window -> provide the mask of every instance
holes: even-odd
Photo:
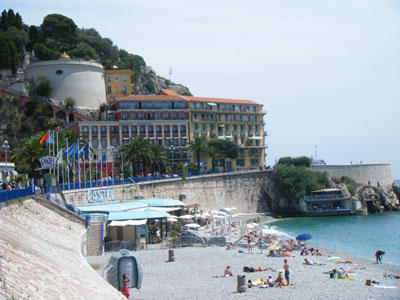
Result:
[[[244,160],[242,159],[237,159],[236,162],[236,166],[242,166],[243,168],[244,164]]]
[[[214,162],[214,165],[217,167],[222,167],[222,160],[218,159],[217,158]]]
[[[175,124],[173,127],[173,133],[176,134],[178,133],[178,128]]]
[[[251,122],[251,117],[252,116],[248,115],[248,122]]]
[[[257,159],[250,159],[250,165],[254,166],[252,165],[258,165],[259,164],[259,160]]]
[[[256,105],[254,105],[253,108],[253,112],[256,112],[257,110]]]
[[[101,139],[101,144],[103,149],[107,148],[107,139]]]
[[[254,116],[254,122],[257,123],[257,116]]]
[[[179,112],[179,118],[180,120],[184,120],[184,113],[183,112]]]
[[[116,138],[112,138],[112,145],[113,147],[117,147],[117,139]]]
[[[140,126],[140,135],[145,135],[145,126]]]
[[[243,116],[241,114],[239,117],[239,122],[243,122]]]
[[[124,126],[123,128],[122,126],[122,133],[124,134],[128,134],[128,127]]]
[[[250,134],[252,131],[252,126],[248,126],[248,133]]]
[[[86,126],[82,127],[83,136],[84,135],[88,135],[88,128],[89,127]]]
[[[180,129],[181,134],[185,134],[186,133],[186,129],[185,125],[182,125],[181,124]]]
[[[122,87],[122,92],[123,94],[127,94],[127,87],[128,86],[124,85]]]
[[[259,130],[259,129],[258,125],[255,125],[255,131],[258,132]]]
[[[203,110],[204,110],[204,103],[200,103],[200,109]]]
[[[248,105],[246,105],[246,111],[249,112],[250,112],[250,106]]]
[[[210,124],[210,130],[214,130],[214,124]]]
[[[160,113],[159,112],[155,112],[155,120],[159,120],[160,118]]]
[[[132,134],[135,135],[137,134],[137,130],[136,126],[132,126],[131,131]]]
[[[134,120],[135,118],[135,113],[132,112],[129,114],[130,120]]]
[[[161,126],[157,126],[156,128],[156,132],[157,134],[161,134],[162,133],[161,128]]]
[[[196,103],[192,103],[192,109],[196,109]]]
[[[197,131],[198,131],[198,124],[196,124],[198,123],[194,124],[194,130]]]
[[[241,137],[241,145],[245,144],[244,143],[244,139],[245,138]]]
[[[240,133],[243,134],[244,132],[244,126],[242,125],[240,125]]]
[[[101,126],[101,134],[106,134],[107,132],[106,126]]]
[[[126,75],[122,75],[122,82],[127,82],[127,76]]]
[[[217,104],[217,111],[220,111],[220,104]]]
[[[94,149],[98,149],[98,139],[92,139],[92,145]]]
[[[127,120],[127,114],[128,113],[124,112],[122,113],[121,114],[121,119],[123,120]]]
[[[92,133],[93,135],[97,135],[98,131],[98,130],[97,126],[93,126],[92,129]]]
[[[167,112],[163,112],[162,115],[164,117],[161,117],[165,120],[169,119],[168,118],[168,113]]]
[[[169,134],[169,126],[164,126],[164,132],[165,134]]]
[[[235,105],[232,105],[232,111],[235,111],[236,109]]]
[[[193,121],[197,121],[197,114],[193,114],[192,117],[192,119]]]
[[[119,82],[119,75],[114,75],[114,82]]]
[[[206,125],[204,124],[202,124],[202,132],[205,133],[206,131]]]
[[[108,118],[110,120],[114,120],[114,114],[113,113],[109,113]]]
[[[228,122],[228,115],[224,115],[225,119],[225,122]]]
[[[238,141],[237,137],[234,137],[234,142],[236,145]]]
[[[228,132],[229,130],[229,125],[225,125],[225,131]]]
[[[111,129],[111,134],[117,134],[118,132],[117,127],[116,126],[112,126]]]
[[[233,130],[236,134],[237,129],[237,125],[233,125]]]
[[[112,87],[111,86],[107,86],[107,94],[112,94]]]
[[[233,122],[236,122],[236,115],[233,115]]]
[[[258,140],[256,140],[256,146],[260,146],[260,141]]]
[[[153,134],[154,133],[154,129],[153,126],[148,126],[148,132],[149,134]]]
[[[111,82],[112,80],[112,76],[111,75],[107,75],[106,78],[106,79],[107,82]]]
[[[221,121],[221,116],[222,115],[218,114],[217,119],[219,121]]]
[[[143,120],[144,117],[143,112],[139,112],[138,114],[138,118],[139,120]]]

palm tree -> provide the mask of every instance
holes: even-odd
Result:
[[[146,140],[141,137],[131,137],[126,144],[125,144],[120,148],[119,152],[122,154],[124,162],[128,162],[130,166],[130,169],[136,177],[137,174],[136,171],[137,169],[138,171],[141,161],[143,166],[143,171],[145,172],[147,163],[152,161],[153,156],[150,150],[149,144],[147,140]]]
[[[220,150],[216,147],[209,145],[207,146],[206,152],[209,157],[211,157],[212,163],[212,169],[214,172],[215,168],[215,159],[217,158],[221,158],[222,156],[222,154]]]
[[[39,159],[47,155],[48,151],[46,147],[40,145],[40,140],[45,133],[39,133],[35,135],[28,138],[26,138],[13,149],[11,159],[16,162],[23,164],[29,165],[31,169],[32,174],[34,174],[34,178],[38,178],[39,173],[34,170],[40,167]]]
[[[155,171],[159,171],[161,173],[166,173],[166,172],[168,168],[168,158],[167,151],[162,147],[158,145],[150,145],[150,149],[153,158],[151,164],[153,174]]]
[[[201,153],[205,151],[206,149],[206,144],[202,137],[196,136],[189,144],[189,149],[193,152],[194,152],[196,156],[197,162],[198,171],[200,171],[200,159]]]

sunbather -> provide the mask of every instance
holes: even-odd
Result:
[[[230,268],[230,266],[227,266],[225,270],[224,271],[224,275],[225,277],[229,276],[233,276],[232,272]]]
[[[245,266],[244,268],[243,266],[243,272],[259,272],[263,271],[272,270],[272,268],[270,267],[265,268],[257,267],[259,268],[249,267]]]
[[[282,287],[283,285],[283,283],[282,272],[279,272],[278,276],[275,281],[275,286],[278,287]]]
[[[303,265],[304,264],[308,265],[312,265],[315,263],[311,261],[310,261],[306,258],[305,257]]]

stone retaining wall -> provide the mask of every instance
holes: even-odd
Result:
[[[366,185],[369,181],[371,185],[375,185],[379,182],[380,185],[391,185],[393,182],[391,168],[390,164],[353,164],[349,165],[311,165],[310,170],[314,171],[323,172],[327,172],[331,177],[334,176],[339,177],[343,176],[347,176],[353,179],[358,183]]]
[[[200,204],[200,209],[209,210],[214,210],[226,207],[235,207],[241,212],[260,212],[265,211],[263,196],[263,187],[266,182],[266,178],[269,177],[270,171],[255,171],[243,173],[217,174],[195,177],[184,179],[179,178],[152,182],[118,186],[67,191],[64,192],[66,200],[74,205],[87,204],[94,199],[98,202],[102,202],[128,200],[132,200],[136,198],[167,198],[180,199],[186,204]]]

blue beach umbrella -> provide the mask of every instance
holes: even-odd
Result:
[[[296,240],[303,241],[304,241],[308,240],[312,238],[311,234],[305,233],[301,234],[296,237]]]

